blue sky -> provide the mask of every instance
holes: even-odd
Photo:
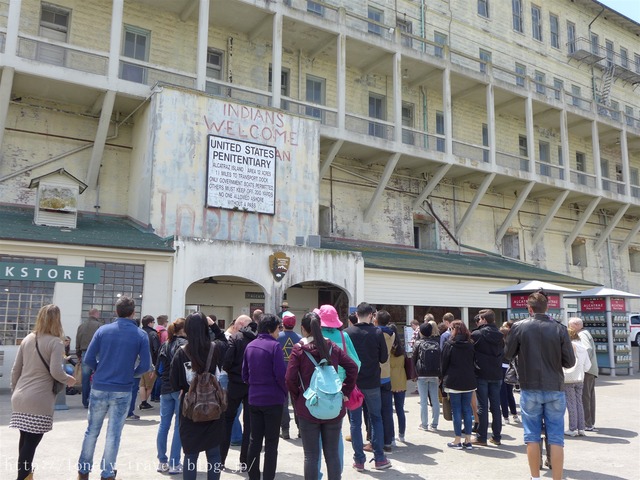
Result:
[[[598,0],[602,3],[613,9],[634,20],[640,24],[640,0]]]

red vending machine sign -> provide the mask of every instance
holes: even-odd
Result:
[[[580,300],[581,308],[581,312],[602,312],[606,311],[606,303],[605,298],[581,298]]]

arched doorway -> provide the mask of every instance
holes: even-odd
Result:
[[[320,281],[304,281],[291,286],[286,290],[283,300],[287,302],[290,310],[299,318],[305,313],[314,309],[324,304],[329,304],[335,307],[341,319],[346,320],[347,318],[351,299],[347,291],[331,283]]]

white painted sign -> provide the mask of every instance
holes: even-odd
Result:
[[[208,145],[207,154],[208,160],[206,206],[275,215],[275,177],[276,147],[248,142],[214,135],[208,135]]]

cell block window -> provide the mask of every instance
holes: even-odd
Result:
[[[0,279],[0,345],[16,345],[18,341],[27,336],[34,329],[37,314],[42,306],[52,303],[54,292],[55,282],[46,282],[26,280],[20,280]],[[54,259],[0,255],[0,262],[23,264],[35,264],[45,266],[58,264]]]
[[[622,67],[627,68],[629,67],[629,61],[628,50],[622,47],[620,49],[620,62]]]
[[[441,152],[445,152],[445,138],[441,137],[445,135],[445,130],[444,113],[440,111],[436,111],[436,133],[439,135],[436,142],[436,147],[437,151]]]
[[[46,4],[42,4],[39,31],[39,35],[49,40],[66,43],[68,38],[69,25],[70,21],[70,11],[54,5]],[[64,66],[66,58],[66,52],[64,47],[42,43],[38,43],[36,56],[37,60],[41,62],[55,65]]]
[[[532,35],[535,40],[541,41],[543,40],[541,10],[539,6],[532,5],[531,9],[532,21]]]
[[[308,75],[307,74],[306,83],[306,101],[310,103],[321,105],[325,105],[326,93],[326,79]],[[321,119],[323,111],[321,108],[306,106],[306,115],[316,118]]]
[[[629,258],[630,268],[631,272],[640,273],[640,249],[633,247],[628,250],[629,254]]]
[[[485,17],[485,18],[489,18],[489,0],[478,0],[477,3],[477,11],[479,15]]]
[[[607,67],[611,68],[613,66],[614,62],[614,43],[610,40],[605,40],[605,46],[607,62]]]
[[[568,53],[571,54],[575,53],[576,49],[576,29],[575,24],[571,22],[567,22],[567,45]]]
[[[401,110],[402,116],[402,126],[407,128],[403,128],[402,133],[402,143],[412,145],[415,143],[415,137],[414,133],[410,129],[414,129],[414,117],[415,107],[413,103],[403,102]]]
[[[540,174],[546,176],[551,176],[551,169],[549,165],[550,161],[550,143],[541,141],[539,143],[539,152],[540,170]]]
[[[560,48],[559,25],[559,21],[558,16],[551,14],[549,18],[550,24],[550,36],[551,46],[558,49]]]
[[[577,238],[574,242],[571,247],[572,261],[572,265],[577,266],[581,268],[587,268],[587,255],[586,240],[583,238]]]
[[[554,98],[559,101],[562,97],[562,93],[564,89],[564,84],[563,80],[556,78],[554,78]]]
[[[125,25],[124,30],[124,36],[122,56],[144,62],[148,62],[150,39],[150,32],[133,26]],[[147,69],[143,66],[127,62],[121,62],[121,67],[120,78],[137,83],[146,83],[147,73]]]
[[[480,72],[485,73],[487,73],[488,68],[488,64],[492,62],[491,61],[492,56],[491,52],[480,48],[479,53],[480,63],[479,61]]]
[[[518,232],[510,232],[505,234],[502,240],[502,254],[507,257],[516,259],[520,259],[520,240]]]
[[[435,222],[431,219],[426,220],[422,219],[414,219],[414,224],[413,228],[414,236],[414,248],[426,250],[437,250],[437,231]]]
[[[516,85],[520,87],[524,87],[525,85],[526,73],[526,66],[522,64],[516,63],[515,66],[515,71]]]
[[[444,50],[443,46],[447,45],[448,39],[447,35],[439,32],[434,32],[434,42],[436,45],[434,48],[434,55],[439,58],[444,58]]]
[[[410,36],[413,32],[412,31],[412,25],[411,21],[404,19],[397,19],[396,24],[397,27],[401,33],[401,41],[402,45],[408,47],[412,47],[413,41],[412,37]]]
[[[321,16],[324,16],[324,7],[323,5],[319,3],[314,1],[308,0],[307,3],[307,11]]]
[[[369,93],[369,117],[375,119],[384,120],[386,117],[386,99],[383,95]],[[386,125],[378,122],[369,122],[369,135],[381,138],[385,138]]]
[[[599,37],[596,33],[591,33],[590,38],[590,43],[591,53],[595,55],[599,55]]]
[[[486,124],[482,124],[482,145],[485,147],[489,147],[489,140],[488,125]],[[490,153],[488,148],[484,148],[483,151],[483,162],[487,162],[491,161],[489,157]]]
[[[90,309],[95,308],[101,311],[101,319],[107,322],[115,317],[115,303],[120,296],[126,295],[132,298],[136,303],[136,311],[139,316],[144,284],[144,265],[102,262],[86,262],[86,266],[100,269],[102,273],[99,284],[84,284],[82,302],[82,318],[86,318]]]
[[[368,32],[377,35],[382,35],[382,25],[384,22],[384,12],[377,8],[370,6],[368,8],[368,19],[373,20],[373,22],[368,22]]]
[[[522,33],[524,32],[523,23],[523,11],[522,0],[512,0],[512,25],[514,30],[518,32]]]
[[[212,48],[207,48],[207,58],[206,75],[208,79],[218,80],[222,80],[223,76],[223,52]],[[213,82],[207,82],[206,89],[207,93],[214,95],[220,95],[222,91],[221,86]]]
[[[535,80],[535,84],[536,92],[543,95],[546,93],[546,76],[543,72],[537,71],[536,70],[534,76]]]

